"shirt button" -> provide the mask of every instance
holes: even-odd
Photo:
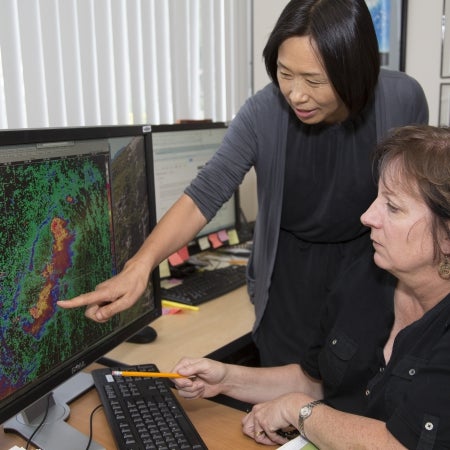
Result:
[[[382,373],[384,372],[385,368],[384,367],[380,367],[379,371]]]
[[[428,421],[425,425],[425,429],[429,431],[433,430],[434,426],[433,423],[429,422]]]
[[[368,396],[370,395],[370,391],[368,388],[365,392],[365,395]]]
[[[415,369],[410,369],[408,373],[409,373],[410,376],[414,376],[416,372]]]
[[[338,339],[333,339],[332,341],[332,345],[336,345],[338,341],[336,340]]]

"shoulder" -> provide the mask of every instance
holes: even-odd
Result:
[[[270,82],[262,88],[256,92],[253,96],[253,98],[260,99],[258,98],[273,97],[278,97],[280,94],[280,89],[272,82]]]
[[[246,132],[264,142],[268,139],[272,143],[282,135],[286,133],[289,114],[289,106],[277,86],[272,83],[270,83],[250,97],[246,101],[230,124],[230,130],[239,134]]]
[[[274,112],[274,108],[277,109],[283,110],[287,108],[286,102],[278,87],[274,83],[270,83],[250,97],[248,102],[255,107],[257,107],[259,111],[270,111]]]
[[[420,84],[412,77],[402,72],[382,69],[380,73],[379,80],[376,90],[376,100],[377,121],[379,124],[379,131],[383,136],[385,131],[392,128],[413,123],[428,123],[429,118],[428,103],[424,92]]]
[[[407,74],[403,72],[384,69],[381,69],[379,79],[379,88],[388,95],[396,93],[397,95],[402,93],[411,94],[415,92],[423,96],[423,90],[419,82],[414,78]]]

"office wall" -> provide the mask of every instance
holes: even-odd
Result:
[[[405,71],[419,81],[424,89],[428,100],[430,111],[430,125],[438,125],[439,107],[439,98],[441,59],[441,23],[443,8],[443,0],[409,0],[408,7],[407,37],[406,44],[406,64]]]
[[[406,45],[406,64],[405,71],[419,81],[423,87],[429,103],[430,111],[430,124],[437,125],[439,112],[439,86],[441,81],[440,76],[441,41],[441,19],[443,8],[443,0],[408,0],[407,36]],[[262,59],[262,51],[269,34],[281,11],[289,0],[254,0],[253,36],[254,44],[253,60],[254,66],[254,74],[253,83],[255,92],[269,82]],[[256,182],[254,174],[250,173],[246,178],[241,190],[242,204],[244,212],[249,220],[254,220],[257,211],[256,198]]]

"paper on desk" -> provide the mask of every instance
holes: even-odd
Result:
[[[289,441],[285,444],[280,447],[279,448],[279,449],[288,450],[318,450],[316,446],[315,446],[311,443],[300,436],[297,436],[297,437]]]

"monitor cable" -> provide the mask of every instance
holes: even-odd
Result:
[[[93,417],[96,411],[103,407],[103,405],[101,404],[97,405],[92,411],[90,415],[89,424],[89,439],[85,450],[89,450],[89,448],[92,442],[93,436]]]
[[[33,437],[35,436],[37,432],[41,429],[44,424],[49,412],[50,406],[50,399],[51,395],[50,393],[47,397],[47,402],[45,412],[43,417],[41,421],[28,439],[26,443],[26,450],[28,450],[29,447],[32,442]]]

